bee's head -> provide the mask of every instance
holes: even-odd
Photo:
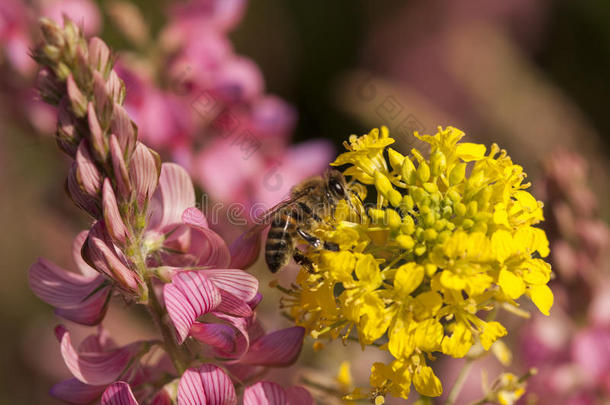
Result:
[[[328,169],[325,174],[327,186],[327,192],[334,198],[338,200],[349,200],[348,188],[345,178],[342,173],[337,170],[333,169]]]

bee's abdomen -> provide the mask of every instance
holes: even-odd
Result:
[[[287,265],[290,260],[294,247],[294,233],[296,229],[296,223],[291,212],[282,212],[272,221],[267,237],[265,249],[265,258],[268,268],[274,273]]]

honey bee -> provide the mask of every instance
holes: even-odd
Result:
[[[333,217],[338,203],[342,200],[346,201],[351,210],[355,210],[351,198],[352,194],[359,200],[358,194],[350,188],[343,174],[337,170],[329,169],[321,176],[317,176],[306,180],[292,188],[289,198],[265,213],[261,219],[263,224],[270,224],[265,246],[265,260],[270,271],[275,273],[287,265],[292,257],[298,264],[307,266],[311,270],[312,264],[297,247],[300,238],[315,248],[337,251],[339,247],[334,243],[321,240],[311,233],[327,218]]]

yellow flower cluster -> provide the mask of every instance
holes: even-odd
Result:
[[[353,331],[362,346],[373,345],[390,353],[393,359],[389,364],[376,363],[371,366],[370,390],[356,389],[348,399],[371,397],[375,403],[382,403],[385,394],[407,398],[412,384],[421,395],[439,396],[443,387],[426,360],[434,360],[433,353],[441,353],[457,358],[464,357],[477,341],[486,350],[508,331],[499,322],[482,319],[480,314],[494,310],[499,304],[519,305],[514,301],[523,295],[528,296],[543,314],[548,314],[554,297],[547,286],[551,273],[550,265],[542,259],[550,253],[545,232],[532,226],[543,220],[542,204],[526,191],[525,174],[521,166],[513,164],[506,152],[494,144],[488,152],[484,145],[459,142],[465,133],[451,127],[440,129],[436,135],[414,135],[430,145],[429,158],[414,148],[407,157],[388,146],[395,142],[383,126],[359,137],[353,134],[345,145],[347,151],[339,156],[332,165],[345,167],[344,174],[353,178],[352,188],[362,188],[361,197],[373,202],[364,216],[354,218],[346,204],[338,207],[334,220],[316,230],[318,237],[339,245],[339,251],[309,250],[307,254],[315,269],[302,269],[288,298],[290,315],[316,338],[354,339]]]

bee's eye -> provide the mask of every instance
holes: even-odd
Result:
[[[344,190],[342,185],[340,182],[333,180],[330,185],[331,188],[335,195],[336,194],[338,196],[343,196],[344,194]]]

